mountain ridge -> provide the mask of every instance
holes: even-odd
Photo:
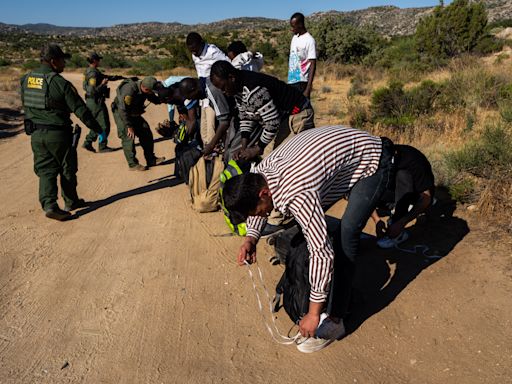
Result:
[[[209,23],[202,23],[189,25],[178,22],[150,22],[117,24],[107,27],[74,27],[58,26],[46,23],[35,23],[19,25],[0,23],[0,33],[32,33],[42,35],[60,35],[109,37],[132,36],[158,36],[170,34],[186,34],[194,30],[200,33],[230,31],[234,30],[286,28],[288,20],[284,20],[262,17],[239,17],[226,19]],[[402,8],[391,5],[387,5],[351,11],[340,11],[334,10],[322,12],[316,12],[306,17],[310,21],[317,21],[326,17],[341,17],[349,24],[359,27],[371,27],[382,34],[391,36],[413,34],[418,23],[421,18],[431,13],[434,7]],[[512,2],[508,0],[485,0],[490,22],[508,19],[512,19]]]

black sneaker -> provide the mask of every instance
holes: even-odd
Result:
[[[115,151],[116,150],[110,147],[106,146],[105,147],[99,148],[98,152],[101,153],[106,153]]]
[[[69,219],[70,219],[71,215],[70,213],[60,209],[59,207],[53,207],[48,209],[47,209],[45,214],[47,218],[49,218],[60,221],[65,221]]]
[[[96,151],[92,145],[92,143],[85,142],[85,143],[81,146],[85,149],[91,152],[95,153]]]
[[[80,199],[75,202],[73,202],[70,206],[66,205],[63,210],[67,212],[68,212],[81,208],[87,207],[88,206],[88,202],[87,204],[84,199]]]

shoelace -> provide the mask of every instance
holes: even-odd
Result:
[[[258,272],[260,282],[263,290],[266,294],[272,321],[272,323],[270,326],[263,311],[263,307],[261,299],[257,289],[257,287],[253,272],[249,263],[246,260],[245,262],[251,280],[258,304],[259,310],[262,317],[263,321],[273,340],[280,344],[287,345],[304,342],[304,340],[301,340],[302,337],[298,331],[295,336],[291,337],[282,335],[279,331],[276,323],[275,318],[272,314],[272,302],[268,291],[264,282],[263,275],[260,267],[256,265]]]
[[[427,255],[427,253],[430,249],[427,245],[423,244],[416,245],[411,248],[402,248],[397,244],[393,247],[402,252],[413,254],[418,254],[418,252],[421,252],[422,256],[427,260],[424,261],[439,259],[440,259],[444,256],[436,255]]]

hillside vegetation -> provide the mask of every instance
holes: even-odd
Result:
[[[456,0],[449,5],[413,11],[417,18],[409,15],[409,26],[417,27],[409,34],[396,32],[391,38],[377,22],[381,14],[405,13],[394,7],[383,7],[350,13],[351,21],[343,14],[332,12],[317,14],[308,19],[308,28],[317,41],[319,63],[313,99],[318,125],[344,123],[390,137],[396,142],[410,143],[425,152],[433,164],[439,186],[447,187],[454,198],[485,216],[510,224],[512,181],[512,42],[507,39],[506,27],[512,27],[511,5],[504,1],[471,2],[467,0]],[[184,43],[186,32],[176,23],[176,33],[161,35],[144,34],[143,38],[128,34],[84,36],[77,33],[50,37],[73,54],[67,68],[81,68],[86,66],[85,55],[93,49],[105,55],[102,64],[108,71],[139,75],[193,74],[193,65]],[[282,78],[286,75],[290,33],[286,22],[267,19],[235,19],[218,29],[197,28],[206,40],[224,49],[232,40],[242,40],[250,49],[262,52],[265,58],[265,71]],[[21,72],[37,66],[38,48],[49,39],[47,35],[30,33],[20,29],[5,32],[0,37],[0,61],[4,87],[14,89],[17,85],[16,78]]]

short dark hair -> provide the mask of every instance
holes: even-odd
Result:
[[[201,86],[200,82],[198,79],[189,77],[188,78],[182,79],[179,83],[179,88],[182,95],[184,97],[187,99],[191,99],[193,94],[194,94],[200,90]]]
[[[234,75],[236,78],[237,76],[238,71],[230,62],[223,60],[214,63],[211,68],[211,76],[215,76],[219,78],[219,79],[223,79],[225,80],[229,78],[229,75]]]
[[[196,32],[191,32],[187,35],[186,40],[186,45],[189,46],[202,44],[204,41],[200,34]]]
[[[233,177],[225,182],[222,193],[222,197],[224,206],[229,213],[235,225],[245,222],[250,212],[253,212],[256,208],[260,199],[259,194],[262,188],[266,186],[266,181],[262,174],[248,172],[238,176]]]
[[[302,13],[298,12],[295,12],[290,18],[290,22],[292,19],[296,19],[299,24],[304,25],[305,23],[305,17]]]
[[[227,47],[227,51],[229,52],[233,52],[236,55],[238,55],[242,53],[247,52],[247,48],[243,42],[241,41],[234,41]]]

